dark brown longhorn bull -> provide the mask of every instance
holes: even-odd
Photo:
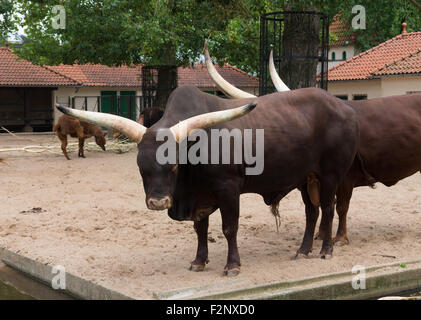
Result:
[[[113,115],[76,110],[58,106],[59,110],[73,117],[115,129],[138,142],[138,167],[143,180],[147,207],[154,210],[167,210],[170,217],[177,220],[193,220],[198,239],[197,256],[191,264],[191,270],[202,271],[208,260],[207,238],[209,215],[219,208],[222,216],[222,229],[228,243],[228,253],[225,274],[234,275],[240,271],[240,259],[237,244],[237,236],[239,213],[239,198],[241,193],[256,193],[262,195],[266,204],[274,205],[284,196],[296,188],[300,188],[305,204],[321,204],[322,218],[327,224],[333,217],[335,191],[353,162],[358,142],[359,130],[355,112],[341,100],[332,96],[323,90],[314,88],[302,89],[255,98],[228,100],[204,93],[194,87],[182,86],[173,91],[167,103],[164,115],[155,125],[148,129],[134,121]],[[264,129],[264,141],[259,147],[265,148],[260,155],[265,161],[260,175],[245,175],[250,165],[243,160],[234,163],[232,151],[228,164],[214,163],[170,163],[160,164],[157,160],[157,153],[163,142],[158,139],[158,134],[167,133],[169,137],[164,141],[182,143],[188,135],[202,128],[211,137],[210,128],[215,129],[239,130],[244,138],[246,128],[255,133],[259,129]],[[316,221],[308,221],[302,245],[298,252],[307,252],[311,249]],[[326,232],[321,251],[322,257],[332,253],[332,236]],[[242,145],[243,149],[248,147],[257,152],[256,137],[250,146]],[[209,156],[215,155],[209,140],[206,145]],[[247,114],[258,103],[258,110]]]

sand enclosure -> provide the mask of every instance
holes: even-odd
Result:
[[[150,211],[146,207],[142,182],[136,163],[136,149],[128,153],[118,154],[107,152],[85,152],[86,159],[78,158],[75,152],[71,153],[72,161],[66,160],[63,155],[47,153],[33,154],[18,152],[0,154],[7,162],[0,164],[0,246],[52,265],[62,265],[70,272],[127,295],[141,299],[152,299],[155,292],[219,283],[229,280],[221,275],[226,259],[227,245],[222,232],[219,211],[210,217],[209,252],[210,262],[204,272],[197,273],[187,270],[196,253],[196,235],[190,222],[172,221],[165,212]],[[248,285],[313,276],[334,272],[351,270],[354,265],[369,266],[421,258],[421,175],[417,174],[390,188],[377,184],[377,189],[362,188],[356,189],[351,204],[348,221],[350,246],[335,246],[333,259],[321,260],[318,255],[322,241],[315,241],[311,259],[292,259],[301,242],[305,225],[304,207],[298,192],[291,192],[280,204],[282,223],[278,234],[274,218],[260,196],[252,194],[242,195],[238,242],[243,268],[237,278],[244,285]],[[58,143],[57,137],[30,135],[26,140],[0,135],[0,148],[29,145],[36,143]],[[337,219],[335,215],[334,227],[336,232]]]

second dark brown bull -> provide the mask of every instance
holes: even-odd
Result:
[[[364,174],[361,167],[358,163],[354,163],[337,192],[337,201],[336,210],[339,217],[339,223],[335,242],[348,243],[346,218],[354,187],[371,185],[375,182],[379,182],[389,187],[421,170],[421,94],[406,94],[408,95],[395,96],[357,101],[346,101],[356,111],[360,124],[360,137],[359,154],[361,154],[366,172],[370,174],[372,178],[369,182],[364,178]],[[326,231],[322,224],[319,229],[318,238],[323,239]]]

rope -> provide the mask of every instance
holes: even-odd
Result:
[[[0,149],[0,152],[19,152],[38,153],[47,152],[55,154],[62,154],[61,146],[57,145],[30,145],[25,147],[17,148],[10,148]],[[106,145],[107,151],[118,153],[124,153],[128,152],[137,146],[137,144],[133,142],[127,142],[119,140],[109,140]],[[84,148],[84,150],[91,151],[102,151],[102,149],[97,146],[95,142],[89,142]],[[68,151],[74,151],[78,149],[78,143],[70,143],[66,146]]]
[[[0,149],[0,152],[19,152],[38,153],[47,152],[55,154],[62,154],[61,145],[50,143],[45,145],[29,145],[24,147],[14,148],[10,148]],[[123,139],[115,139],[107,141],[106,146],[107,151],[109,151],[120,154],[128,152],[138,145],[127,138]],[[85,145],[84,150],[91,151],[102,151],[102,149],[94,142],[90,142]],[[0,127],[2,129],[17,139],[22,140],[27,140],[37,142],[36,140],[26,138],[22,138],[11,132],[4,127]],[[78,143],[69,143],[67,146],[67,150],[70,152],[78,150]],[[0,162],[5,159],[0,158]]]

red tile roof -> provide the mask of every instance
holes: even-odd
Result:
[[[178,85],[192,85],[196,86],[200,88],[216,88],[215,84],[208,74],[205,64],[200,63],[196,63],[190,67],[178,67]],[[222,67],[217,64],[215,66],[218,72],[223,78],[236,87],[241,88],[253,88],[259,86],[259,78],[249,75],[248,73],[228,64],[224,64]]]
[[[376,72],[383,68],[387,65],[398,61],[421,48],[421,32],[414,32],[412,33],[404,33],[397,36],[343,62],[338,65],[331,68],[328,72],[328,81],[357,80],[372,79],[376,77]]]
[[[96,86],[119,87],[141,87],[141,67],[129,67],[127,66],[111,67],[105,65],[95,64],[84,64],[82,65],[68,65],[48,66],[46,67],[56,72],[71,78],[79,83],[83,86]]]
[[[89,86],[112,87],[142,87],[141,74],[141,66],[131,67],[126,66],[112,67],[96,64],[70,65],[46,66],[40,66],[34,65],[28,61],[19,58],[8,48],[4,47],[0,47],[0,86]],[[178,67],[178,85],[192,85],[202,88],[217,88],[209,76],[205,65],[200,63],[196,63],[189,67]],[[227,81],[240,88],[254,88],[259,86],[259,79],[231,65],[226,64],[222,67],[216,64],[216,69]]]
[[[335,15],[332,22],[329,27],[329,32],[331,36],[335,39],[329,41],[330,48],[331,47],[335,47],[342,46],[351,45],[356,42],[355,41],[355,35],[353,34],[349,34],[350,27],[345,25],[345,23],[341,20],[341,16],[342,15],[339,14]]]
[[[6,47],[0,47],[0,86],[45,86],[49,87],[62,86],[74,86],[78,84],[72,79],[61,74],[52,71],[42,66],[35,65],[28,61],[18,58],[18,56],[12,53],[10,49]]]
[[[417,51],[401,59],[390,64],[386,64],[384,67],[373,73],[373,75],[387,75],[410,74],[421,74],[421,50],[417,50]]]

